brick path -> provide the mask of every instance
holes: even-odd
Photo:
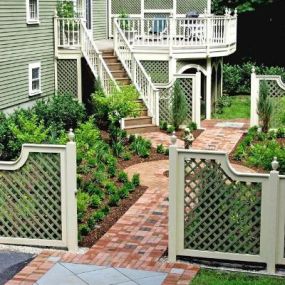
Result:
[[[167,200],[168,196],[168,180],[163,174],[168,168],[168,161],[164,161],[156,161],[132,166],[126,170],[131,175],[135,173],[140,173],[142,185],[145,185],[149,187],[144,194],[127,212],[86,254],[80,255],[58,252],[60,251],[46,251],[41,254],[9,282],[6,284],[13,285],[31,285],[49,270],[56,262],[60,261],[87,264],[91,264],[164,272],[169,273],[163,284],[168,285],[188,285],[190,280],[195,276],[199,269],[197,266],[184,263],[167,263],[162,257],[167,248],[168,242],[168,204]]]

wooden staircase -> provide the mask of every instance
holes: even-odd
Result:
[[[139,106],[139,116],[135,118],[125,118],[125,130],[129,133],[139,133],[157,131],[159,128],[152,124],[152,117],[148,115],[148,111],[142,99],[138,99],[137,102]],[[126,71],[120,61],[116,55],[114,55],[114,50],[102,50],[102,55],[106,63],[114,78],[120,86],[130,85],[132,83]]]

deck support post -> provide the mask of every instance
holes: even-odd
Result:
[[[211,100],[212,78],[212,63],[211,58],[207,58],[207,64],[206,71],[207,71],[206,78],[206,119],[211,119]]]

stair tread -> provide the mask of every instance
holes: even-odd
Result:
[[[130,121],[131,120],[146,119],[150,119],[153,117],[149,116],[141,116],[137,117],[129,117],[124,119]]]
[[[137,129],[142,128],[153,127],[157,127],[153,124],[141,124],[143,125],[138,125],[126,126],[125,129]]]

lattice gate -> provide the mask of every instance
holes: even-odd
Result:
[[[276,162],[272,163],[273,170],[268,174],[255,173],[251,174],[236,173],[231,167],[226,154],[220,152],[178,149],[176,145],[170,145],[169,196],[169,261],[173,262],[180,256],[219,260],[235,262],[258,263],[261,268],[266,268],[268,273],[275,273],[277,265],[285,265],[285,177],[279,174],[276,167]]]
[[[66,247],[74,251],[77,247],[77,226],[76,203],[75,193],[76,189],[76,148],[74,143],[69,143],[65,146],[47,145],[23,145],[21,156],[16,162],[0,162],[0,243],[40,246]]]
[[[269,96],[273,105],[273,113],[271,118],[270,127],[274,129],[281,128],[279,127],[284,127],[285,123],[285,85],[282,80],[281,76],[263,75],[256,75],[254,71],[251,77],[251,125],[259,125],[259,120],[257,112],[257,102],[258,102],[262,84],[265,83],[266,87],[267,87],[269,92]]]

